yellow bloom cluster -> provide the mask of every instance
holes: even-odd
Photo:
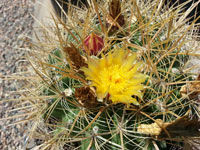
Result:
[[[96,88],[96,92],[98,99],[102,99],[109,95],[109,99],[114,103],[121,103],[128,104],[132,103],[136,105],[140,105],[139,104],[136,99],[132,97],[134,95],[140,97],[138,98],[142,98],[143,95],[141,91],[144,87],[144,85],[140,83],[145,81],[146,77],[145,75],[138,72],[138,71],[142,64],[141,62],[137,62],[136,55],[136,54],[127,50],[125,50],[121,48],[122,49],[114,49],[114,52],[109,52],[107,56],[103,55],[101,59],[92,57],[89,58],[87,62],[88,66],[87,68],[85,67],[81,69],[85,74],[86,75],[86,79],[91,81],[91,85],[89,86],[92,86]]]

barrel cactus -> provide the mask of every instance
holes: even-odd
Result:
[[[182,147],[187,143],[187,139],[199,136],[199,127],[198,122],[199,114],[198,97],[200,88],[198,75],[190,73],[190,68],[186,67],[190,57],[191,53],[187,43],[192,40],[191,33],[194,23],[187,25],[184,17],[186,13],[182,11],[183,5],[176,7],[169,7],[162,1],[122,1],[118,0],[102,1],[95,1],[89,1],[87,9],[83,8],[79,9],[70,5],[67,13],[63,13],[65,19],[58,17],[52,16],[54,25],[42,28],[43,34],[42,40],[37,36],[38,42],[33,43],[28,58],[34,72],[35,80],[28,80],[30,84],[29,89],[24,95],[31,108],[26,109],[29,113],[27,118],[32,120],[28,139],[34,139],[42,141],[37,148],[48,149],[67,149],[94,150],[98,149],[113,150],[147,149],[151,150],[158,149],[168,149],[174,147]]]

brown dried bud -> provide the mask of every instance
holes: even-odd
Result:
[[[111,26],[111,31],[117,30],[118,29],[118,25],[121,26],[123,26],[125,23],[124,17],[121,13],[121,4],[120,0],[112,0],[109,5],[109,16],[107,16],[107,25],[110,26],[111,24],[112,28]]]
[[[192,119],[187,116],[189,115],[184,115],[186,116],[183,116],[179,118],[174,121],[169,123],[165,128],[165,130],[169,133],[170,137],[174,138],[175,137],[179,136],[182,137],[182,136],[186,137],[190,137],[199,136],[200,134],[199,130],[200,128],[200,121],[199,121],[196,119]],[[163,129],[159,136],[160,138],[165,137],[167,137],[167,135],[165,131]]]
[[[121,12],[121,7],[120,0],[112,0],[109,5],[109,15],[115,19]]]
[[[66,47],[64,48],[64,52],[66,53],[70,60],[73,66],[73,70],[74,68],[77,72],[81,67],[85,67],[83,66],[87,67],[87,63],[86,65],[85,60],[80,54],[80,52],[76,48],[71,42],[70,47]]]
[[[83,106],[87,108],[91,108],[97,105],[98,101],[97,103],[97,97],[95,96],[95,92],[89,87],[79,87],[81,88],[76,88],[75,91],[75,96],[79,103],[83,105]]]

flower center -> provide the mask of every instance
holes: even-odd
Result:
[[[120,90],[121,92],[124,88],[124,86],[125,80],[123,76],[124,76],[123,74],[125,73],[122,68],[118,65],[113,65],[115,66],[110,66],[106,68],[105,68],[100,72],[101,76],[101,82],[103,83],[104,87],[108,92],[112,91],[117,88],[119,92]]]

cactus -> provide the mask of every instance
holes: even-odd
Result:
[[[33,120],[30,134],[30,138],[39,139],[43,141],[39,148],[48,149],[68,149],[93,150],[100,149],[104,150],[156,149],[166,149],[173,145],[178,147],[182,147],[184,143],[183,136],[193,137],[194,136],[199,136],[197,121],[199,117],[198,102],[196,96],[189,96],[194,92],[198,92],[199,84],[198,79],[194,80],[191,73],[184,70],[189,58],[190,52],[186,44],[191,38],[187,33],[193,29],[193,24],[189,25],[185,24],[182,10],[184,6],[179,6],[176,8],[169,8],[161,1],[143,2],[145,1],[124,1],[116,0],[95,2],[91,0],[88,9],[76,10],[71,6],[66,17],[68,21],[64,23],[62,19],[52,16],[55,25],[43,29],[46,40],[33,44],[30,54],[28,58],[38,80],[31,81],[33,89],[26,93],[27,101],[32,106],[31,113],[27,118]],[[196,88],[188,93],[187,88],[188,84],[196,85]],[[191,130],[188,126],[194,127]]]

